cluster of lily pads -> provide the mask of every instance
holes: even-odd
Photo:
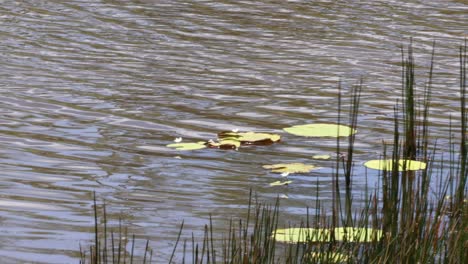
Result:
[[[231,131],[225,131],[218,133],[216,141],[212,140],[186,143],[182,143],[182,138],[177,138],[174,143],[166,145],[177,150],[197,150],[206,148],[225,149],[233,149],[238,150],[240,147],[248,145],[269,145],[281,141],[281,136],[277,134],[252,132],[240,132],[236,129]],[[285,128],[282,130],[294,135],[306,137],[343,137],[355,134],[357,131],[349,126],[332,124],[317,123],[317,124],[298,125]],[[285,176],[291,173],[307,173],[316,168],[314,165],[309,165],[301,163],[292,163],[288,164],[282,164],[264,165],[264,169],[271,169],[271,172],[280,173]],[[407,170],[418,170],[425,169],[426,163],[413,160],[398,160],[398,168],[400,171]],[[393,166],[392,160],[371,160],[363,164],[368,168],[380,170],[390,170]],[[312,159],[329,159],[331,155],[314,155]],[[271,185],[283,185],[291,182],[276,182]]]
[[[272,234],[276,241],[291,243],[310,242],[328,242],[332,240],[336,241],[359,242],[370,242],[373,240],[379,240],[382,236],[382,231],[368,228],[363,228],[339,227],[341,228],[327,229],[297,228],[278,229]],[[178,142],[166,146],[180,150],[193,150],[207,148],[230,149],[238,149],[245,145],[269,145],[280,141],[281,136],[277,134],[249,132],[239,132],[234,130],[225,132],[218,133],[217,141],[210,140],[205,142],[187,143]],[[308,137],[343,137],[352,135],[358,132],[354,129],[345,125],[327,124],[309,124],[305,125],[300,125],[284,128],[283,130],[294,135]],[[300,163],[283,163],[279,164],[264,165],[263,168],[271,170],[272,173],[280,173],[282,177],[286,177],[292,173],[308,173],[317,167],[313,165]],[[426,168],[426,163],[414,160],[406,160],[402,159],[398,161],[398,170],[421,170]],[[379,170],[390,170],[394,167],[393,162],[390,158],[389,160],[371,160],[364,163],[366,167]],[[269,186],[278,186],[291,184],[291,180],[271,182]],[[329,159],[331,155],[318,155],[311,157],[314,159]],[[336,255],[337,260],[342,261],[346,261],[346,256],[342,255]]]
[[[280,141],[281,137],[280,135],[267,133],[247,132],[239,132],[236,130],[231,131],[225,131],[218,133],[217,141],[211,140],[205,141],[201,141],[194,143],[181,143],[182,138],[177,138],[175,143],[167,145],[167,147],[174,148],[178,150],[195,150],[207,148],[228,149],[233,149],[238,150],[241,146],[248,145],[269,145],[274,143]]]
[[[186,143],[182,143],[182,138],[177,138],[175,143],[166,146],[178,150],[197,150],[206,148],[227,149],[233,149],[238,150],[241,146],[250,145],[268,145],[281,141],[281,136],[277,134],[252,132],[240,132],[237,130],[225,131],[218,133],[216,141],[212,140]],[[309,137],[335,137],[348,136],[357,132],[348,126],[331,124],[308,124],[306,125],[300,125],[284,128],[284,131],[294,135]],[[282,177],[286,177],[292,173],[308,173],[317,166],[300,163],[291,163],[289,164],[282,164],[264,165],[263,168],[270,169],[274,173],[281,173]],[[289,185],[293,181],[287,180],[285,181],[277,181],[269,184],[271,186]],[[313,159],[329,159],[331,155],[315,155]]]

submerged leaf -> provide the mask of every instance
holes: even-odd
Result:
[[[328,124],[317,123],[317,124],[300,125],[289,127],[282,129],[287,132],[298,136],[313,137],[337,137],[349,136],[357,132],[356,130],[344,125]]]
[[[177,150],[196,150],[206,148],[206,145],[202,142],[203,143],[197,142],[199,143],[175,143],[166,145],[167,147],[174,148]]]
[[[295,228],[277,229],[273,235],[276,241],[283,242],[292,243],[315,242],[329,242],[334,240],[336,241],[359,242],[370,242],[382,238],[384,232],[370,228],[368,228],[338,227],[340,228],[329,229],[323,228],[319,229],[313,228]]]
[[[281,164],[265,165],[261,166],[265,169],[271,169],[272,172],[279,173],[307,173],[311,171],[313,169],[317,167],[313,165],[308,165],[301,163],[290,163],[288,164]]]
[[[275,182],[268,184],[271,186],[278,186],[287,185],[293,182],[291,181],[285,181],[283,182],[279,181],[275,181]]]
[[[405,171],[414,170],[422,170],[426,168],[426,163],[418,161],[412,160],[408,160],[400,159],[398,162],[398,171],[402,171],[407,170]],[[393,166],[393,161],[390,159],[386,160],[372,160],[368,161],[363,165],[365,166],[372,169],[381,170],[388,170],[388,171],[392,170]]]
[[[241,142],[241,144],[252,145],[266,145],[271,144],[277,142],[281,139],[280,135],[267,133],[246,132],[242,132],[224,131],[226,132],[222,132],[218,133],[218,138],[221,140],[228,139],[237,140]]]

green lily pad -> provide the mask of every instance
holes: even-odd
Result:
[[[398,170],[403,171],[405,167],[407,171],[410,170],[412,171],[417,170],[422,170],[426,168],[426,163],[418,161],[412,160],[406,160],[400,159],[398,162]],[[393,165],[393,161],[389,159],[387,160],[371,160],[364,163],[364,167],[365,166],[372,169],[381,170],[392,170]]]
[[[337,252],[312,252],[310,255],[311,258],[317,262],[320,261],[324,261],[327,263],[337,263],[344,262],[348,261],[349,257],[347,255]]]
[[[328,242],[332,241],[332,234],[334,234],[334,240],[338,241],[357,242],[370,242],[375,239],[379,239],[383,236],[383,232],[381,230],[377,230],[370,228],[360,228],[344,227],[340,227],[332,230],[330,229],[301,228],[295,228],[277,229],[274,233],[274,237],[276,241],[290,243],[317,242]]]
[[[317,123],[317,124],[300,125],[289,127],[282,129],[287,132],[298,136],[311,137],[340,137],[349,136],[357,132],[356,130],[344,125],[328,124]]]
[[[261,166],[265,169],[271,169],[271,172],[280,173],[309,173],[311,170],[316,168],[316,166],[312,165],[308,165],[301,163],[290,163],[288,164],[281,164],[265,165]]]
[[[166,145],[167,147],[174,148],[177,150],[187,151],[190,150],[196,150],[206,148],[206,146],[204,142],[199,142],[195,143],[175,143]]]
[[[228,149],[237,149],[240,147],[241,143],[240,141],[233,139],[224,139],[217,142],[209,141],[207,144],[207,146],[211,148]]]
[[[285,181],[283,182],[279,181],[275,181],[275,182],[268,184],[271,186],[280,186],[287,185],[293,182],[291,181]]]
[[[323,160],[327,160],[331,158],[331,155],[325,154],[323,155],[316,155],[312,156],[312,159]]]
[[[248,145],[268,145],[280,141],[281,137],[280,135],[267,133],[245,132],[241,132],[226,131],[218,133],[218,138],[221,140],[228,139],[237,140],[241,142],[241,144]]]

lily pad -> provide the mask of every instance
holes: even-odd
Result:
[[[293,182],[291,181],[285,181],[283,182],[279,181],[275,181],[275,182],[268,184],[271,186],[280,186],[287,185]]]
[[[290,243],[317,242],[329,242],[333,240],[339,241],[356,242],[370,242],[375,239],[379,239],[383,236],[383,232],[381,230],[377,230],[369,228],[338,227],[340,228],[330,229],[301,228],[297,228],[277,229],[274,233],[274,237],[276,241]],[[332,238],[332,234],[334,235]]]
[[[328,263],[337,263],[344,262],[348,261],[349,257],[347,255],[337,252],[312,252],[310,255],[311,258],[316,261],[325,261]]]
[[[426,168],[426,163],[418,161],[412,160],[408,160],[400,159],[398,162],[398,169],[399,171],[403,171],[404,169],[413,171],[418,170],[422,170]],[[363,165],[365,166],[372,169],[381,170],[392,170],[393,165],[393,161],[390,159],[386,160],[372,160],[368,161]]]
[[[271,169],[272,172],[279,173],[307,173],[316,168],[316,166],[312,165],[308,165],[301,163],[291,163],[287,164],[281,164],[265,165],[261,166],[265,169]]]
[[[219,142],[210,141],[206,143],[208,147],[212,148],[227,149],[237,149],[240,147],[241,143],[240,141],[233,139],[225,139],[218,141]]]
[[[228,139],[237,140],[241,142],[241,144],[248,145],[268,145],[280,141],[281,137],[280,135],[276,134],[265,133],[247,132],[241,132],[226,131],[218,133],[218,138],[221,140]]]
[[[374,240],[375,239],[379,240],[378,239],[382,238],[383,234],[382,230],[378,230],[370,228],[362,228],[344,227],[334,228],[334,236],[335,240],[339,241],[358,242],[370,242]]]
[[[174,148],[177,150],[187,151],[190,150],[196,150],[206,148],[205,142],[198,142],[196,143],[175,143],[166,145],[167,147]]]
[[[329,231],[326,229],[302,228],[287,228],[285,229],[277,229],[273,234],[273,236],[276,241],[288,243],[301,243],[311,241],[326,241],[329,235]]]
[[[298,136],[311,137],[340,137],[349,136],[357,132],[356,130],[344,125],[328,124],[319,123],[313,124],[300,125],[289,127],[282,129],[287,132]]]
[[[325,154],[323,155],[316,155],[312,156],[312,159],[323,160],[327,160],[331,158],[331,155]]]

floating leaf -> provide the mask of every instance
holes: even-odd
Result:
[[[383,236],[383,232],[381,230],[377,230],[370,228],[362,228],[342,227],[332,229],[325,229],[303,228],[297,228],[277,229],[274,233],[274,237],[276,241],[283,242],[291,243],[314,242],[329,242],[333,240],[339,241],[358,242],[370,242],[375,239],[379,239]]]
[[[206,148],[206,144],[205,146],[204,142],[198,142],[196,143],[175,143],[166,145],[167,147],[174,148],[177,150],[196,150]]]
[[[327,263],[337,263],[344,262],[348,261],[348,256],[344,254],[337,252],[312,252],[310,255],[311,258],[314,259],[315,262],[321,261],[325,261]]]
[[[313,169],[317,167],[313,165],[308,165],[301,163],[290,163],[288,164],[281,164],[265,165],[261,166],[265,169],[271,169],[272,172],[279,173],[307,173],[311,171]]]
[[[218,133],[218,137],[220,140],[229,139],[237,140],[241,142],[241,144],[252,145],[268,145],[277,142],[281,139],[280,135],[267,133],[245,132],[241,132],[226,131]]]
[[[210,141],[207,142],[208,147],[212,148],[227,149],[237,149],[240,147],[241,143],[240,141],[233,139],[223,139],[218,142]]]
[[[357,132],[356,130],[344,125],[329,124],[325,124],[317,123],[319,124],[314,124],[300,125],[289,127],[282,129],[287,132],[298,136],[313,137],[336,137],[349,136]]]
[[[330,155],[326,154],[322,155],[316,155],[312,156],[313,159],[324,160],[330,159],[331,157]]]
[[[274,232],[273,236],[276,241],[290,243],[300,243],[310,241],[325,241],[328,236],[329,232],[327,229],[300,228],[287,228],[285,229],[278,229]]]
[[[370,242],[374,240],[375,239],[379,240],[383,235],[383,231],[370,228],[362,228],[344,227],[334,228],[334,239],[338,241],[359,242]]]
[[[409,170],[421,170],[426,168],[426,163],[418,161],[412,160],[406,160],[400,159],[398,162],[398,170],[403,172],[404,168],[408,171]],[[365,166],[372,169],[381,170],[392,170],[393,166],[393,161],[389,159],[390,160],[372,160],[368,161],[363,165]]]
[[[268,184],[271,186],[278,186],[287,185],[293,182],[291,181],[285,181],[283,182],[279,181],[275,181],[275,182]]]

